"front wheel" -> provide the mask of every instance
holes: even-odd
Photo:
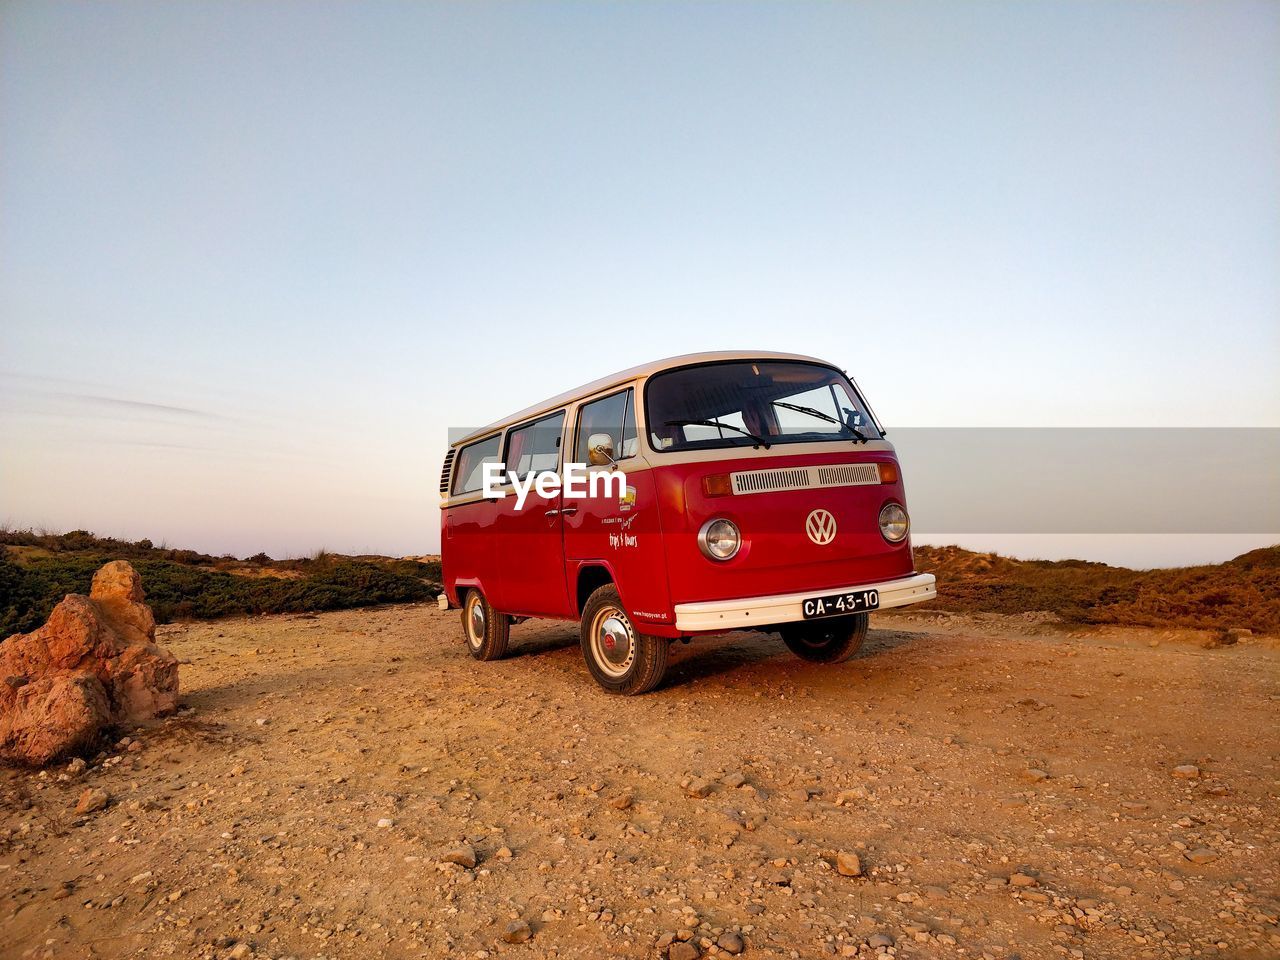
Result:
[[[588,668],[596,682],[608,692],[629,695],[645,694],[657,686],[665,675],[671,641],[637,632],[624,609],[615,585],[607,584],[594,591],[585,603],[581,623],[581,646]]]
[[[462,605],[461,618],[465,641],[469,652],[477,660],[485,661],[501,659],[506,653],[509,641],[510,619],[507,615],[497,612],[479,590],[471,589],[465,595]]]
[[[785,625],[781,631],[783,639],[789,649],[799,657],[810,662],[831,664],[844,662],[855,656],[864,643],[868,628],[869,615],[865,613],[850,616],[810,621],[803,621]]]

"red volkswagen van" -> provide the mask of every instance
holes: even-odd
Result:
[[[626,370],[513,414],[450,445],[441,476],[443,577],[448,604],[460,608],[464,640],[475,659],[492,660],[505,655],[511,623],[532,617],[581,621],[581,648],[590,673],[607,692],[642,694],[662,682],[671,641],[744,629],[779,633],[792,652],[812,662],[839,663],[856,654],[866,635],[869,612],[935,598],[935,577],[914,570],[902,476],[895,452],[854,382],[834,365],[811,357],[774,353],[715,352],[677,357]],[[622,473],[586,496],[572,485],[551,488],[574,473]]]

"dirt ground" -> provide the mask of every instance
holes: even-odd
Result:
[[[737,952],[748,958],[895,955],[901,957],[1280,957],[1280,652],[1264,640],[1202,650],[1197,635],[1147,631],[1074,632],[1028,620],[917,615],[880,616],[860,657],[840,667],[804,664],[771,635],[741,633],[680,648],[665,686],[644,698],[611,698],[589,681],[571,624],[529,622],[513,629],[513,655],[502,663],[474,663],[463,648],[456,614],[425,605],[163,627],[159,638],[182,659],[183,712],[128,738],[86,767],[0,773],[0,955],[7,957],[689,957]],[[86,789],[105,790],[109,805],[89,814],[73,809]]]

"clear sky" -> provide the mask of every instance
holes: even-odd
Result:
[[[1280,3],[506,3],[11,2],[0,3],[0,521],[92,530],[221,552],[297,554],[320,548],[417,554],[438,548],[437,477],[449,427],[484,423],[570,386],[648,359],[703,349],[777,349],[822,355],[852,370],[888,426],[1280,426]],[[1164,539],[1129,549],[1117,538],[1023,538],[1017,553],[1173,563],[1224,558],[1268,536]]]

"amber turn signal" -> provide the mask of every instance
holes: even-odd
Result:
[[[702,481],[703,493],[709,497],[731,495],[732,487],[730,476],[726,474],[706,475]]]
[[[890,463],[879,463],[878,467],[880,483],[885,484],[896,483],[899,477],[896,464]]]

